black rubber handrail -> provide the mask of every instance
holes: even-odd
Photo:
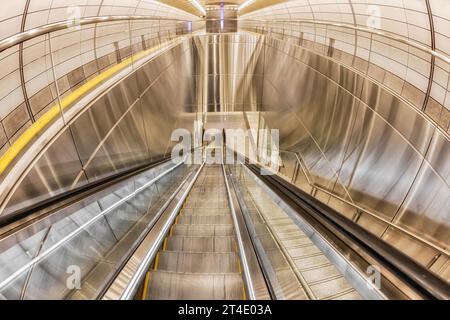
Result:
[[[302,209],[312,219],[331,232],[338,230],[340,234],[350,240],[359,247],[365,250],[365,252],[378,261],[385,267],[426,298],[431,299],[446,300],[450,300],[450,284],[432,272],[416,262],[399,250],[341,214],[277,175],[262,175],[261,172],[262,167],[254,164],[249,164],[247,159],[245,165],[274,192],[287,203],[297,211]]]
[[[84,185],[80,187],[59,194],[9,214],[4,217],[0,217],[0,228],[4,227],[13,223],[21,220],[33,214],[43,211],[48,208],[52,208],[52,210],[60,209],[59,204],[65,205],[69,202],[72,203],[77,200],[87,197],[111,186],[137,175],[171,160],[171,156],[163,156],[149,163],[143,164],[109,176]]]

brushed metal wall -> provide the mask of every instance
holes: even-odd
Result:
[[[267,127],[280,129],[280,149],[298,153],[302,158],[316,185],[366,209],[385,220],[405,229],[447,251],[450,246],[450,210],[450,142],[447,136],[414,108],[370,80],[325,57],[283,41],[267,38],[265,55],[264,78],[263,118]],[[410,236],[367,214],[357,214],[340,205],[341,212],[445,278],[450,280],[450,269],[448,257]],[[332,205],[334,200],[327,194],[316,190],[313,195]],[[286,164],[292,166],[292,160],[282,153]]]
[[[260,108],[262,101],[263,71],[263,39],[245,34],[216,34],[212,35],[199,36],[194,38],[195,63],[194,70],[196,78],[197,90],[199,98],[198,102],[204,112],[256,111]]]
[[[11,191],[11,195],[5,202],[0,217],[4,217],[22,208],[63,192],[136,166],[151,162],[170,153],[172,143],[170,139],[173,129],[183,126],[187,129],[192,129],[194,122],[182,120],[186,116],[181,116],[185,111],[196,112],[191,105],[196,105],[192,67],[193,63],[191,39],[187,40],[158,56],[128,76],[100,97],[66,127],[43,155],[31,166],[29,171]]]

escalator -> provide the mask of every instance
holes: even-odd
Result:
[[[406,286],[420,297],[444,299],[448,294],[448,286],[409,261],[403,255],[358,229],[329,208],[314,201],[276,176],[263,176],[257,166],[243,163],[235,165],[213,164],[203,159],[201,165],[194,165],[183,162],[175,164],[168,160],[160,162],[87,190],[80,190],[43,211],[39,209],[24,220],[18,220],[0,230],[0,299],[90,299],[195,300],[199,299],[234,300],[291,299],[307,300],[326,299],[406,299],[411,297],[402,295]],[[364,271],[368,263],[360,259],[364,254],[383,267],[381,287],[377,288],[369,282]],[[397,276],[386,278],[387,271]],[[344,239],[355,246],[346,245]]]
[[[295,223],[285,212],[283,208],[254,184],[248,190],[244,198],[236,197],[237,203],[232,203],[236,191],[228,167],[221,165],[205,165],[200,172],[167,233],[146,275],[140,290],[135,298],[146,300],[246,300],[256,283],[250,279],[246,279],[243,270],[248,269],[252,254],[258,255],[255,271],[265,275],[258,298],[315,300],[320,299],[361,299],[352,282],[347,280],[328,257]],[[238,229],[233,218],[237,211],[242,219],[245,214],[250,218],[243,229],[247,237],[246,244],[250,246],[251,255],[240,250]],[[254,206],[251,211],[245,213],[240,210],[251,202]],[[257,229],[256,235],[251,235],[248,229],[253,227]]]
[[[163,247],[157,255],[155,264],[153,269],[147,273],[145,288],[142,298],[159,300],[172,299],[199,299],[242,300],[246,298],[240,258],[238,252],[230,206],[229,206],[222,168],[218,164],[204,167],[188,196],[179,215],[170,230],[170,234],[164,241]]]
[[[162,213],[172,200],[174,195],[198,167],[181,163],[175,164],[168,158],[135,170],[123,172],[116,177],[75,190],[55,199],[50,199],[38,207],[29,209],[23,219],[19,214],[16,220],[0,226],[0,300],[28,300],[43,299],[60,300],[64,299],[89,300],[101,298],[110,283],[128,260],[147,233],[152,230]]]

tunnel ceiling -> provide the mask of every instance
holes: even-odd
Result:
[[[73,19],[99,16],[120,15],[137,15],[192,20],[197,20],[201,14],[189,1],[173,0],[164,0],[160,1],[152,0],[134,0],[112,1],[100,0],[96,1],[84,0],[71,1],[69,6],[68,2],[60,0],[49,1],[43,0],[22,0],[18,1],[10,1],[3,3],[3,7],[0,13],[0,39],[5,39],[18,33],[56,22],[66,21],[73,21]]]
[[[378,19],[377,28],[418,42],[445,54],[450,56],[450,0],[394,0],[390,1],[372,0],[345,0],[341,1],[329,0],[314,1],[308,0],[255,0],[240,11],[241,18],[269,20],[279,19],[286,20],[298,20],[321,21],[350,24],[362,27],[369,27],[374,18]]]
[[[430,47],[434,47],[438,50],[450,55],[450,0],[399,0],[391,1],[369,0],[345,0],[341,1],[329,0],[314,1],[304,0],[227,0],[226,3],[234,3],[246,6],[240,10],[241,18],[270,19],[318,20],[353,24],[360,26],[366,26],[371,14],[379,15],[381,19],[381,29],[401,35],[424,44]],[[70,6],[61,1],[22,0],[5,2],[6,7],[0,14],[0,39],[6,38],[23,30],[29,30],[39,26],[72,18],[78,13],[83,17],[114,15],[139,15],[160,16],[179,19],[198,19],[202,14],[202,10],[195,5],[193,0],[133,0],[113,2],[103,0],[96,3],[86,0],[73,1]],[[218,0],[195,0],[202,6],[219,2]]]

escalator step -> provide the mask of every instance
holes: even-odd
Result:
[[[166,244],[166,250],[171,251],[199,252],[231,252],[235,250],[235,243],[234,238],[230,236],[226,237],[192,237],[175,236],[167,238]]]
[[[231,225],[232,223],[232,219],[231,215],[215,215],[193,216],[187,216],[181,215],[178,220],[178,224],[200,224],[213,225],[211,224],[218,225],[227,225],[227,224]]]
[[[162,271],[156,271],[151,274],[149,283],[147,299],[162,300],[240,300],[244,298],[244,290],[242,278],[239,274],[199,274],[177,273]]]
[[[234,234],[233,225],[175,225],[173,228],[173,234],[171,235],[178,236],[176,235],[185,236],[233,236]]]

